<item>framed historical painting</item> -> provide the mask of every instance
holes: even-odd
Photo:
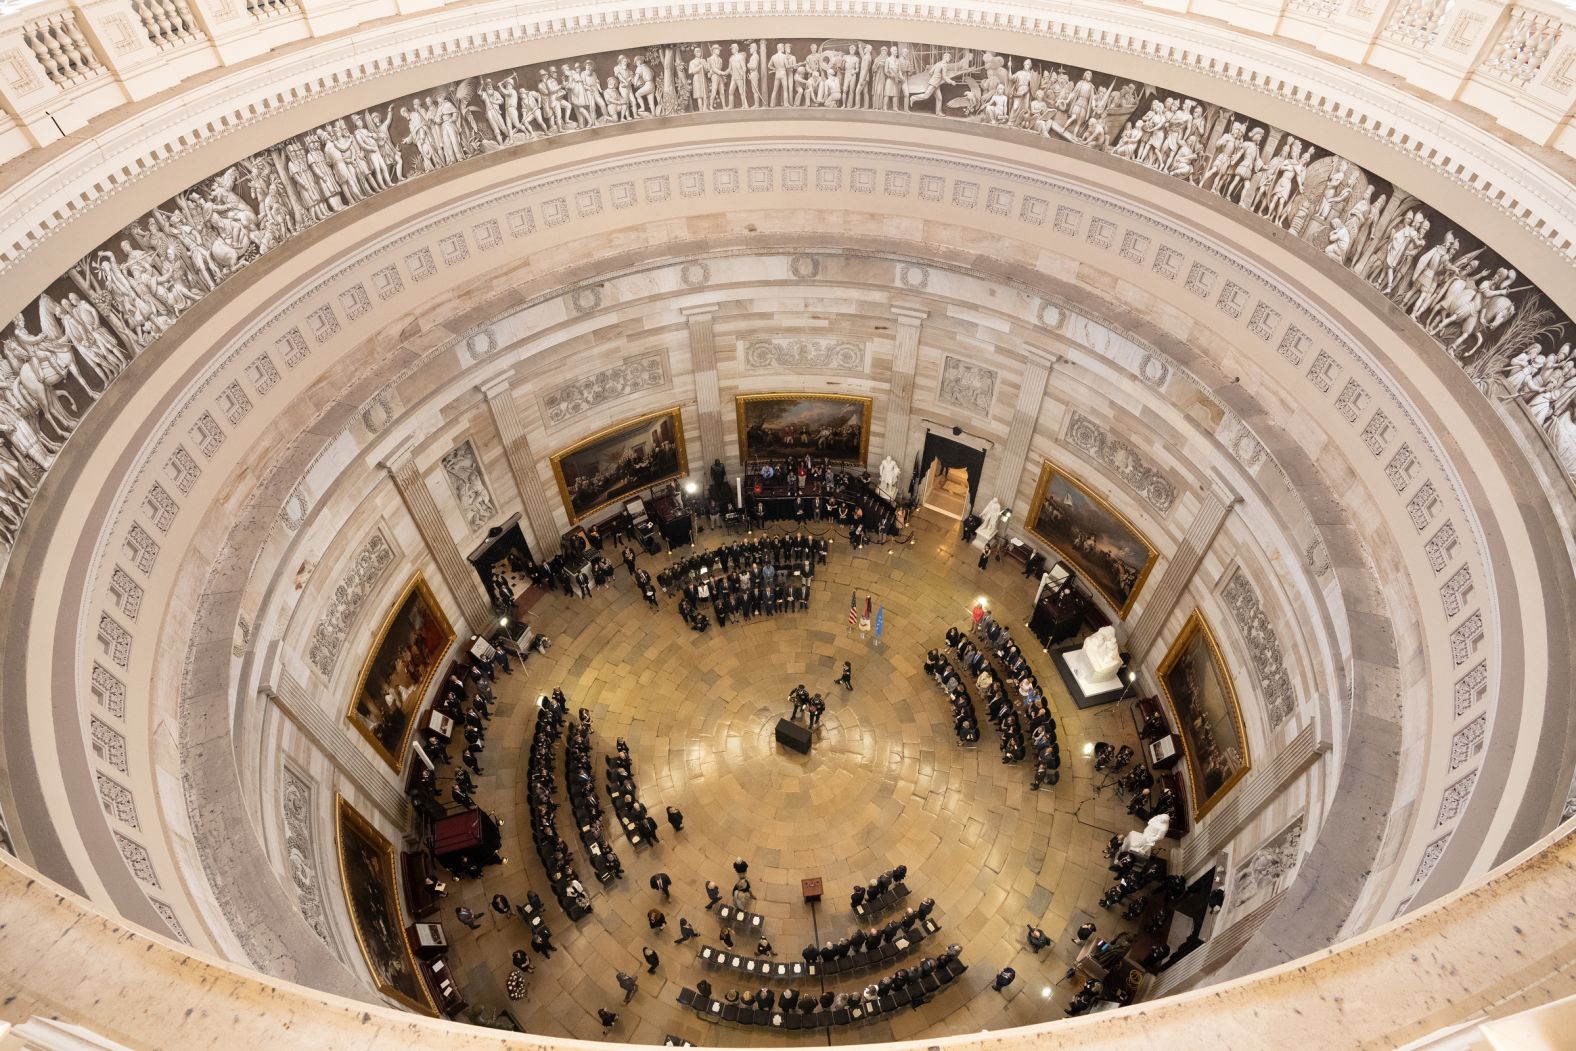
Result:
[[[578,522],[597,511],[649,487],[689,474],[680,407],[675,407],[621,422],[552,455],[551,463],[566,510],[572,522]]]
[[[1208,813],[1251,768],[1239,702],[1216,641],[1200,610],[1194,609],[1157,669],[1160,687],[1183,743],[1194,820]]]
[[[387,764],[397,771],[402,768],[418,710],[456,635],[424,579],[418,574],[411,579],[387,615],[361,673],[347,717]]]
[[[741,462],[748,463],[808,455],[825,460],[863,465],[866,461],[873,399],[857,396],[814,394],[773,393],[735,396]]]
[[[1051,546],[1125,619],[1157,558],[1157,551],[1128,519],[1073,475],[1046,459],[1036,488],[1028,524],[1031,531]]]
[[[399,899],[394,849],[392,844],[341,796],[336,796],[336,839],[343,889],[358,942],[379,991],[422,1013],[434,1016],[438,1013],[409,946]]]

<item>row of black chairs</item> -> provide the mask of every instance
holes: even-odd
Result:
[[[847,1006],[834,1009],[821,1007],[821,1000],[807,996],[801,1001],[802,1005],[785,1011],[779,1006],[769,1009],[743,1003],[719,1001],[687,987],[678,994],[678,1002],[711,1021],[787,1030],[802,1030],[844,1027],[864,1024],[908,1006],[922,1002],[967,971],[967,966],[954,957],[936,965],[933,973],[912,977],[909,982],[876,999],[851,998]]]
[[[655,819],[650,817],[645,806],[639,800],[628,752],[623,740],[619,739],[617,756],[611,755],[605,756],[607,783],[606,788],[616,816],[629,843],[634,847],[648,846],[657,842]]]
[[[818,965],[826,975],[848,974],[871,967],[893,962],[914,950],[928,936],[939,932],[941,926],[930,918],[919,919],[910,927],[900,930],[894,940],[880,942],[877,946],[851,952],[847,955],[819,961]]]
[[[901,879],[896,879],[884,888],[874,893],[867,893],[861,901],[852,905],[852,911],[863,920],[882,914],[899,905],[909,896],[910,890]]]
[[[786,980],[816,977],[820,972],[817,966],[797,961],[784,962],[762,957],[752,957],[739,955],[724,948],[704,944],[695,956],[701,964],[729,969],[742,976],[755,976],[763,979]]]
[[[978,715],[973,698],[964,678],[938,650],[931,650],[924,665],[925,671],[934,678],[942,690],[947,695],[952,712],[955,735],[961,745],[973,745],[979,741],[980,735]]]
[[[622,865],[616,854],[604,840],[601,829],[604,812],[597,796],[595,777],[591,762],[590,727],[589,712],[582,707],[579,720],[569,726],[565,762],[565,774],[570,802],[575,817],[579,837],[599,881],[605,885],[623,875]]]
[[[561,691],[555,690],[552,696],[541,698],[528,764],[528,799],[531,811],[532,838],[557,900],[572,921],[577,921],[592,911],[588,896],[575,871],[568,845],[558,833],[554,815],[557,805],[554,799],[553,762],[566,711],[566,705]]]

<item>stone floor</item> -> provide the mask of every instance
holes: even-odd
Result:
[[[596,1009],[605,1005],[621,1015],[609,1038],[650,1045],[672,1033],[704,1046],[823,1042],[825,1030],[793,1034],[708,1023],[675,1002],[680,989],[708,976],[718,996],[731,982],[700,967],[693,950],[716,941],[718,925],[704,909],[706,878],[731,888],[735,856],[748,858],[756,903],[779,956],[795,959],[806,942],[842,936],[856,925],[846,899],[851,885],[903,862],[915,899],[932,896],[941,929],[932,953],[956,941],[970,970],[923,1007],[832,1035],[832,1042],[851,1043],[978,1032],[1059,1018],[1072,990],[1064,983],[1072,928],[1089,913],[1107,936],[1123,925],[1095,904],[1108,882],[1100,851],[1111,834],[1137,826],[1109,789],[1096,796],[1090,751],[1096,739],[1134,742],[1126,703],[1078,712],[1042,650],[1030,654],[1039,681],[1051,693],[1064,759],[1059,786],[1031,792],[1029,765],[1002,766],[993,727],[970,749],[956,743],[943,695],[920,669],[926,651],[983,595],[1023,645],[1033,586],[1010,561],[979,571],[976,552],[960,543],[956,523],[922,510],[913,522],[912,541],[850,549],[839,533],[814,585],[811,610],[691,633],[667,598],[660,613],[642,603],[621,566],[613,584],[587,600],[548,596],[532,612],[532,627],[553,637],[551,650],[499,682],[500,705],[489,729],[477,799],[505,822],[507,865],[490,869],[482,879],[453,884],[443,913],[454,965],[473,1009],[508,1009],[524,1029],[545,1035],[602,1039]],[[629,741],[640,798],[656,816],[674,804],[686,814],[684,830],[638,850],[613,831],[628,876],[608,888],[597,887],[579,853],[595,912],[573,926],[551,898],[526,828],[523,764],[536,696],[557,686],[592,714],[597,752],[611,752],[616,736]],[[503,990],[512,952],[529,941],[523,922],[495,917],[485,906],[495,892],[522,901],[529,886],[543,894],[558,953],[536,962],[526,1000],[510,1004]],[[825,693],[829,707],[810,756],[776,746],[772,730],[796,682]],[[850,631],[844,602],[852,590],[886,605],[881,645]],[[823,876],[826,898],[814,911],[800,900],[799,880]],[[1037,956],[1024,943],[1029,922],[1042,926],[1055,944]],[[626,1008],[614,980],[619,969],[639,976],[639,993]],[[666,910],[670,929],[650,938],[644,914],[654,904]],[[481,930],[470,932],[452,918],[461,903],[483,915]],[[674,878],[670,905],[647,885],[658,869]],[[991,977],[1008,964],[1019,978],[1003,995],[990,990]],[[702,938],[675,947],[680,915],[694,923]],[[833,988],[860,987],[882,971],[832,978]],[[640,949],[649,943],[662,957],[656,975],[646,975]],[[833,685],[844,659],[854,662],[853,692]],[[707,549],[729,538],[707,531],[696,544]],[[654,575],[670,558],[641,559]]]

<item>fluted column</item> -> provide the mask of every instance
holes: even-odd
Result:
[[[560,533],[552,512],[547,492],[544,487],[508,380],[500,378],[478,388],[486,399],[494,425],[503,446],[530,533],[533,553],[539,559],[549,558],[560,550]]]
[[[691,464],[691,468],[704,474],[714,460],[724,459],[723,431],[713,319],[718,309],[714,303],[680,309],[687,321],[692,369],[695,387],[700,443],[700,462]]]
[[[995,494],[1004,509],[1012,509],[1021,481],[1031,441],[1036,429],[1051,366],[1060,358],[1056,354],[1030,347],[1044,357],[1030,358],[1026,364],[1007,438],[1001,450],[995,478]]]
[[[885,430],[885,455],[893,458],[900,468],[906,471],[910,469],[909,436],[921,327],[928,314],[926,310],[895,304],[891,308],[897,322]]]
[[[1226,483],[1217,477],[1204,494],[1202,503],[1181,543],[1158,580],[1148,590],[1141,613],[1134,622],[1126,645],[1132,662],[1141,661],[1156,639],[1161,628],[1172,613],[1179,598],[1192,579],[1231,510],[1241,499]]]
[[[402,445],[390,457],[379,464],[391,477],[444,581],[456,599],[471,631],[486,634],[496,616],[475,570],[459,551],[437,505],[415,465],[413,456],[408,447]]]

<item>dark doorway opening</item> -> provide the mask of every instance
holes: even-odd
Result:
[[[530,603],[524,600],[531,586],[528,570],[534,560],[519,524],[518,512],[501,525],[490,529],[488,538],[468,557],[481,579],[496,610],[517,617]]]
[[[927,429],[924,444],[911,476],[910,493],[911,500],[919,480],[925,477],[933,463],[947,470],[962,470],[966,475],[968,491],[968,508],[973,508],[982,475],[986,452],[938,434]]]

